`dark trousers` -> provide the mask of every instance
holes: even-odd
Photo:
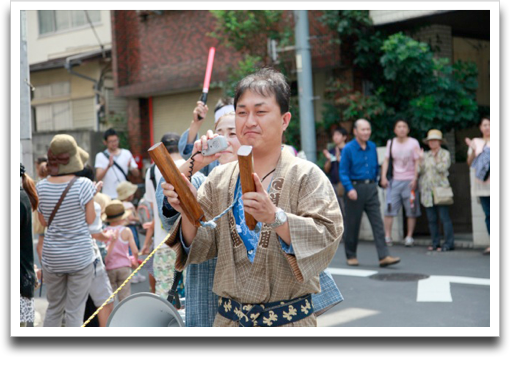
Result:
[[[485,216],[485,221],[487,228],[488,234],[490,234],[490,196],[486,196],[488,197],[478,197],[480,198],[480,202],[482,206]]]
[[[454,236],[453,227],[451,219],[449,215],[449,206],[434,206],[432,207],[427,207],[426,212],[428,220],[430,232],[432,239],[432,247],[436,248],[440,246],[440,234],[438,222],[439,215],[443,225],[444,235],[445,238],[444,243],[444,247],[451,249],[455,248],[454,247]]]
[[[344,226],[345,230],[343,235],[347,258],[357,258],[357,249],[360,226],[363,212],[367,214],[372,230],[379,260],[384,258],[389,255],[388,249],[385,242],[384,235],[384,228],[381,213],[380,201],[379,201],[377,184],[373,183],[365,184],[361,183],[353,186],[357,193],[357,200],[354,201],[348,198],[348,194],[346,191],[344,200],[345,204]]]

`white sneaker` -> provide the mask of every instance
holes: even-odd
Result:
[[[141,282],[139,280],[139,274],[137,274],[133,276],[130,280],[131,283],[134,284]]]
[[[406,247],[410,247],[414,245],[414,239],[411,237],[406,237],[404,241],[404,244]]]
[[[146,277],[143,275],[139,273],[137,275],[139,282],[142,282],[146,280]]]
[[[132,277],[130,281],[130,282],[134,284],[142,282],[146,280],[146,278],[142,275],[139,273],[138,273]]]
[[[385,237],[385,242],[387,246],[393,246],[393,241],[391,237]]]

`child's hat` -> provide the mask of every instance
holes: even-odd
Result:
[[[122,181],[124,182],[119,183],[116,189],[118,196],[118,200],[119,200],[123,201],[129,197],[137,191],[138,186],[127,181]]]
[[[107,195],[100,192],[94,196],[94,201],[98,203],[101,207],[101,209],[102,213],[103,213],[106,207],[111,201],[111,200],[110,196]]]
[[[120,200],[112,200],[106,207],[104,212],[101,217],[103,221],[110,222],[125,219],[131,214],[130,211],[125,211],[125,208],[123,204]]]

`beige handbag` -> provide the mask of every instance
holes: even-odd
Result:
[[[453,193],[452,188],[448,186],[449,187],[434,187],[433,190],[433,197],[434,205],[449,205],[453,204]]]

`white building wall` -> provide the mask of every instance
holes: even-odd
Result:
[[[431,15],[437,13],[441,13],[445,11],[439,10],[370,10],[369,14],[375,26],[384,24],[397,22],[420,17]]]
[[[490,238],[487,232],[487,227],[485,221],[485,215],[481,205],[480,200],[478,196],[478,183],[476,186],[475,179],[475,170],[472,166],[469,171],[470,177],[470,182],[472,195],[471,198],[472,222],[473,238],[473,242],[474,246],[479,247],[486,247],[490,245]]]
[[[39,35],[38,14],[37,10],[27,11],[27,33],[28,55],[29,65],[54,59],[81,53],[100,49],[100,45],[96,37],[96,34],[105,48],[110,48],[111,42],[111,32],[110,11],[106,10],[101,10],[101,21],[93,24],[96,33],[92,29],[88,24],[79,28],[70,29],[61,33],[55,33]]]

